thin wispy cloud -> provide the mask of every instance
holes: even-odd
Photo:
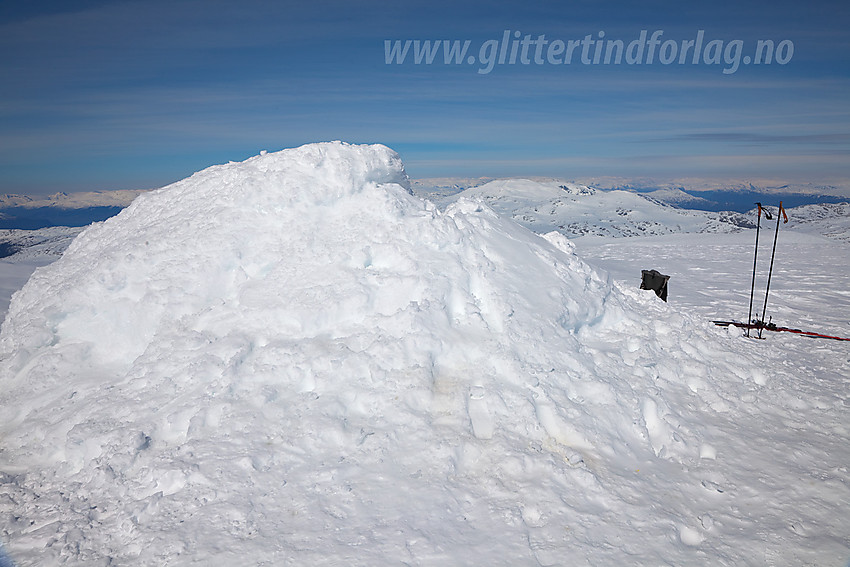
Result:
[[[822,145],[850,145],[850,134],[842,133],[796,134],[769,134],[749,132],[704,132],[702,133],[690,133],[659,140],[665,142],[710,142],[724,144],[738,144],[758,146],[769,146],[794,144],[809,145],[813,144]]]

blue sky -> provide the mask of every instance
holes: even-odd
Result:
[[[571,179],[598,176],[779,180],[848,184],[850,168],[850,5],[846,2],[676,2],[568,1],[418,2],[153,0],[135,1],[90,0],[0,3],[0,194],[158,187],[210,165],[314,141],[382,142],[400,152],[412,177],[551,175]],[[441,52],[432,65],[385,63],[385,40],[470,40],[469,54],[477,57],[486,41],[500,41],[505,31],[551,42],[603,37],[629,45],[643,30],[663,32],[658,41],[672,40],[676,49],[704,30],[704,44],[719,39],[726,50],[734,40],[742,41],[738,70],[727,74],[728,63],[659,63],[659,44],[652,64],[583,64],[577,51],[569,65],[536,62],[495,65],[489,73],[479,73],[482,64],[443,64]],[[753,53],[758,39],[794,45],[784,64],[744,65],[740,59]]]

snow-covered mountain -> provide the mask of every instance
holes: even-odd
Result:
[[[15,261],[19,261],[42,257],[55,259],[61,256],[76,236],[82,231],[84,227],[64,227],[58,226],[34,230],[24,230],[12,229],[0,230],[0,258],[11,258]]]
[[[756,227],[756,208],[747,213],[705,211],[692,209],[681,209],[674,205],[676,201],[697,199],[678,189],[641,193],[619,190],[601,190],[581,184],[554,179],[523,179],[511,178],[495,180],[464,189],[423,195],[442,207],[462,197],[481,200],[502,214],[538,233],[556,230],[571,238],[585,236],[626,237],[692,233],[734,233]],[[850,239],[850,206],[846,202],[808,205],[787,209],[790,221],[788,228],[841,240]]]
[[[0,210],[7,208],[40,208],[47,207],[63,209],[72,209],[98,207],[126,207],[139,195],[147,190],[112,190],[110,191],[96,191],[67,193],[61,192],[45,197],[35,197],[24,195],[5,194],[0,196]]]
[[[677,206],[687,205],[690,209],[699,209],[701,205],[709,205],[712,201],[696,196],[692,195],[679,188],[663,188],[641,193],[642,196],[649,198],[662,203]]]
[[[601,191],[584,185],[557,181],[541,181],[525,179],[500,179],[464,190],[441,200],[441,205],[462,198],[480,199],[489,206],[535,232],[543,233],[555,230],[569,237],[592,235],[621,237],[655,235],[678,233],[729,233],[756,226],[744,215],[730,212],[716,213],[678,209],[641,194],[621,190]]]
[[[469,187],[474,187],[493,180],[493,178],[480,177],[473,178],[445,177],[443,178],[431,178],[411,179],[410,182],[412,191],[416,194],[432,201],[442,199],[455,194]]]
[[[207,169],[173,185],[141,196],[119,215],[82,232],[59,260],[38,270],[14,298],[0,334],[0,534],[18,564],[231,564],[356,565],[400,564],[561,565],[677,564],[756,565],[782,557],[808,564],[831,564],[846,551],[843,512],[849,494],[841,403],[828,386],[807,405],[788,389],[793,370],[762,366],[778,353],[771,344],[754,345],[658,300],[653,293],[617,285],[580,259],[562,233],[536,235],[475,200],[461,198],[442,210],[412,195],[399,156],[384,146],[310,145]],[[593,199],[596,194],[570,186],[561,190],[570,200]],[[523,199],[536,198],[545,187],[526,185]]]
[[[779,179],[726,179],[691,177],[665,178],[641,177],[637,178],[604,176],[582,178],[579,182],[606,190],[622,190],[644,192],[656,190],[673,191],[684,189],[693,194],[732,193],[758,193],[766,195],[772,195],[780,193],[818,196],[847,197],[850,193],[850,181],[844,180],[833,183],[798,182]]]
[[[818,204],[806,205],[789,209],[789,228],[803,232],[823,235],[838,240],[850,243],[850,203],[840,203],[836,204]]]
[[[60,193],[44,198],[16,195],[0,195],[0,229],[23,229],[34,230],[59,226],[81,227],[113,216],[130,203],[133,199],[145,191],[131,190],[118,190],[114,191],[84,192],[67,194]]]

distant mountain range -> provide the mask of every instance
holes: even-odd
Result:
[[[126,207],[140,194],[147,190],[116,190],[114,191],[102,191],[67,193],[61,192],[45,197],[37,197],[22,195],[8,194],[0,195],[0,209],[13,208],[41,208],[74,209],[97,207]]]
[[[86,192],[76,193],[58,193],[44,198],[19,195],[0,195],[0,229],[28,229],[32,230],[55,226],[65,226],[80,227],[111,217],[131,203],[134,198],[144,191],[139,190]]]
[[[551,180],[541,181],[525,179],[500,179],[432,200],[440,207],[460,198],[480,199],[497,211],[536,232],[543,233],[556,230],[570,237],[589,236],[630,237],[678,233],[733,232],[756,226],[744,213],[685,210],[661,201],[653,195],[620,190],[598,190],[584,185]]]
[[[781,199],[787,208],[816,203],[837,203],[850,201],[850,186],[801,183],[793,184],[765,181],[757,182],[724,182],[700,179],[685,179],[669,181],[659,181],[651,179],[628,179],[603,177],[569,181],[543,177],[529,177],[529,181],[548,183],[581,185],[602,191],[623,191],[643,195],[660,202],[682,208],[717,212],[728,211],[743,213],[753,208],[756,202],[776,205]],[[466,189],[480,186],[494,180],[490,178],[436,178],[413,181],[413,190],[427,198],[449,196]]]
[[[696,198],[681,190],[666,189],[642,193],[623,190],[601,190],[586,185],[551,179],[500,179],[452,192],[444,188],[434,191],[414,186],[414,191],[431,200],[440,207],[463,197],[482,200],[499,212],[538,233],[556,230],[569,237],[592,236],[626,237],[686,233],[730,233],[756,227],[757,213],[754,204],[740,212],[701,210],[691,207],[704,204],[704,199]],[[820,203],[789,207],[790,227],[850,241],[850,204],[845,203]],[[761,199],[769,210],[776,210],[779,200],[772,195],[763,195]]]
[[[412,191],[442,208],[461,197],[482,200],[495,210],[537,233],[544,233],[556,230],[571,238],[587,236],[627,237],[687,233],[730,233],[756,227],[756,208],[752,206],[742,212],[709,210],[710,201],[674,187],[642,192],[618,189],[605,189],[549,178],[518,179],[460,178],[412,180]],[[9,195],[0,196],[0,258],[24,259],[60,256],[83,226],[115,215],[142,191],[103,192],[59,194],[43,199]],[[788,208],[789,228],[850,242],[850,202],[837,203],[817,203]],[[779,199],[770,194],[761,194],[765,206],[775,212]],[[23,227],[1,229],[24,219]]]
[[[609,190],[617,189],[644,193],[661,189],[679,189],[696,196],[705,197],[709,194],[735,194],[750,193],[764,195],[786,194],[813,197],[821,196],[845,199],[850,198],[850,182],[845,181],[834,183],[788,182],[771,179],[739,180],[721,180],[689,177],[673,179],[605,177],[593,177],[579,180],[580,182],[597,188]]]

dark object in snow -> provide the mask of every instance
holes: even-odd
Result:
[[[656,270],[642,270],[642,281],[640,287],[640,289],[655,291],[656,295],[666,302],[667,301],[668,285],[669,276],[662,274]]]

